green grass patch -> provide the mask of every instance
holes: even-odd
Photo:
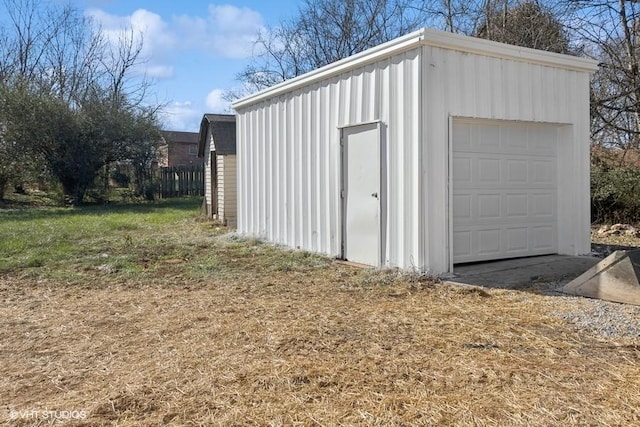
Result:
[[[47,207],[0,210],[0,272],[35,269],[38,274],[65,274],[92,268],[108,272],[137,271],[140,253],[149,252],[156,246],[159,251],[174,247],[169,238],[159,239],[157,233],[166,234],[166,226],[187,222],[196,226],[194,219],[199,215],[200,198],[186,198],[165,200],[144,204],[88,206],[73,208]],[[162,255],[169,257],[174,255],[173,250]]]
[[[324,268],[332,261],[328,258],[305,251],[287,250],[254,238],[243,239],[214,223],[203,219],[200,211],[201,199],[166,199],[155,203],[135,204],[97,205],[74,208],[51,207],[47,208],[0,210],[0,274],[14,274],[27,277],[52,279],[58,282],[101,286],[109,283],[150,284],[170,285],[213,280],[222,283],[233,283],[241,280],[253,284],[256,277],[278,277],[286,282],[288,275],[310,275]]]

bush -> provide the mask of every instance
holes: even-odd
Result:
[[[131,180],[128,174],[118,169],[118,170],[113,171],[110,176],[112,181],[116,184],[116,186],[124,188],[124,187],[128,187],[130,184]]]
[[[592,222],[617,223],[635,223],[640,222],[640,167],[632,165],[613,166],[604,162],[596,162],[592,164],[591,175],[591,208]]]

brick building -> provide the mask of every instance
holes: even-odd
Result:
[[[159,166],[177,166],[198,164],[203,163],[203,159],[198,158],[199,133],[195,132],[169,131],[161,131],[163,142],[160,152],[162,157],[159,160]]]

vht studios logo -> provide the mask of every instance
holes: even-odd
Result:
[[[70,411],[64,410],[10,410],[9,415],[11,420],[74,420],[83,420],[87,418],[87,415],[85,411],[80,411],[74,410]]]

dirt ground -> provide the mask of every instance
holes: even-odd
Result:
[[[640,248],[640,236],[632,235],[622,232],[618,234],[601,234],[597,231],[602,228],[598,224],[597,226],[593,226],[591,231],[592,247],[593,251],[604,256],[610,254],[612,251],[620,249],[625,250]],[[635,231],[640,230],[640,226],[629,226]]]
[[[235,258],[216,264],[217,272],[209,277],[184,274],[189,260],[157,260],[153,276],[109,279],[108,272],[98,271],[81,284],[12,273],[0,277],[0,422],[10,425],[138,426],[173,425],[464,425],[495,426],[640,425],[640,337],[604,337],[579,328],[562,314],[588,308],[590,300],[546,295],[535,291],[487,290],[447,286],[412,275],[399,276],[397,272],[358,269],[330,260],[309,260],[301,256],[270,270],[267,266],[275,250],[266,245],[248,242],[235,244]],[[194,257],[216,245],[222,255],[228,242],[222,237],[212,237],[208,243],[193,247]],[[234,261],[245,267],[225,272],[225,263]]]

